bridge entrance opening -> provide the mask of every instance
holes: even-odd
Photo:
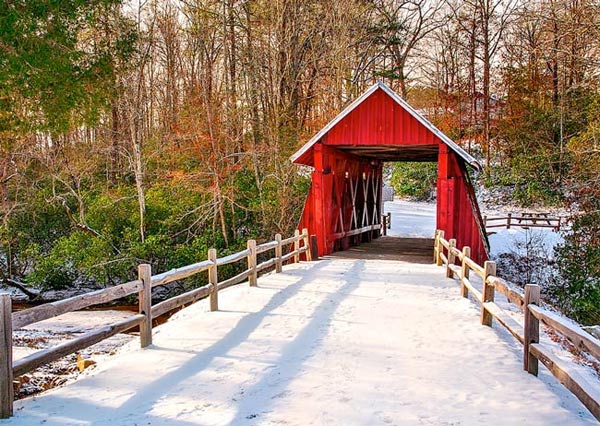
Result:
[[[381,234],[392,237],[413,238],[433,238],[436,227],[436,196],[437,162],[416,162],[405,162],[385,163],[382,194],[384,220],[389,228]]]
[[[487,238],[467,168],[480,169],[477,161],[440,131],[384,84],[378,82],[353,102],[291,157],[292,162],[312,167],[312,181],[299,228],[308,228],[309,233],[316,236],[319,255],[331,254],[380,237],[382,233],[384,162],[437,162],[435,228],[445,231],[445,238],[455,238],[459,246],[470,246],[473,259],[480,262],[487,258]]]

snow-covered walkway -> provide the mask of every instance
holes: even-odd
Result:
[[[110,360],[101,370],[70,385],[15,404],[15,417],[0,424],[21,425],[318,425],[588,425],[597,424],[578,401],[541,368],[541,380],[521,371],[521,347],[500,329],[480,326],[478,308],[471,302],[460,297],[456,282],[445,278],[441,267],[384,260],[325,259],[317,262],[286,266],[283,273],[260,277],[258,289],[244,285],[224,290],[220,295],[220,312],[208,313],[206,300],[180,312],[168,323],[156,329],[153,346],[143,350],[131,350]]]

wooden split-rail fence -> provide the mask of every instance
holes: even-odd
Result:
[[[218,310],[218,295],[219,291],[248,280],[249,286],[257,286],[258,273],[274,267],[277,273],[282,271],[283,264],[287,262],[299,262],[301,253],[309,260],[316,256],[315,236],[309,236],[306,228],[301,233],[297,230],[294,236],[283,240],[280,234],[275,235],[275,240],[258,245],[255,240],[248,240],[246,250],[219,258],[215,249],[209,249],[207,260],[154,275],[149,264],[138,265],[138,279],[127,283],[18,311],[13,313],[10,295],[0,295],[0,418],[10,417],[13,413],[13,379],[46,364],[95,344],[116,334],[128,331],[138,325],[140,332],[140,342],[142,348],[152,344],[152,320],[181,306],[188,305],[208,296],[210,300],[210,311]],[[32,324],[74,311],[116,300],[137,293],[139,302],[139,313],[112,324],[104,326],[66,342],[53,347],[41,350],[16,361],[12,358],[13,331]],[[153,305],[151,299],[152,288],[184,279],[208,270],[208,284]],[[219,282],[218,270],[221,266],[243,261],[247,261],[247,269],[231,278]],[[275,255],[257,265],[258,254],[270,253]]]
[[[484,214],[483,219],[486,230],[494,228],[502,228],[511,229],[511,227],[519,227],[524,229],[535,228],[550,228],[556,231],[560,230],[562,223],[561,217],[552,216],[548,213],[541,213],[523,212],[516,215],[509,213],[505,216],[489,217]]]
[[[540,286],[532,284],[526,285],[524,292],[514,287],[508,282],[496,275],[496,263],[488,260],[481,266],[471,259],[469,247],[457,248],[455,239],[445,240],[443,231],[436,231],[434,247],[434,260],[437,265],[446,267],[446,275],[450,278],[459,278],[462,297],[469,298],[469,292],[481,307],[481,324],[491,327],[493,318],[508,330],[523,346],[523,366],[526,371],[537,376],[539,360],[570,391],[583,403],[600,422],[600,381],[591,382],[576,371],[574,365],[556,356],[548,345],[540,342],[540,322],[549,329],[567,338],[576,348],[589,354],[600,361],[600,340],[595,338],[569,319],[540,306]],[[524,316],[524,326],[520,324],[494,301],[496,292],[501,293],[512,304],[518,307]],[[483,284],[481,292],[473,286],[470,277],[471,271],[481,277]],[[455,263],[460,261],[460,266]]]

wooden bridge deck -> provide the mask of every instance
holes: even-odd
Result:
[[[352,247],[348,250],[334,253],[330,256],[334,258],[382,260],[393,260],[414,263],[428,264],[432,263],[434,240],[433,238],[411,238],[386,236],[372,240],[371,242]]]
[[[545,372],[540,379],[522,371],[521,346],[502,330],[479,325],[479,310],[469,300],[461,298],[456,282],[445,278],[442,269],[433,265],[389,260],[343,258],[339,256],[313,262],[286,266],[282,273],[260,277],[258,287],[238,286],[220,292],[220,311],[209,313],[207,300],[183,310],[155,331],[154,344],[143,350],[133,347],[87,377],[67,386],[15,404],[15,417],[1,422],[7,425],[303,425],[568,425],[597,424],[580,403]]]

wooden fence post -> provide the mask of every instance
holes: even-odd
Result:
[[[433,260],[434,264],[437,264],[437,260],[439,255],[438,252],[439,231],[439,230],[436,229],[434,236],[434,241]]]
[[[484,304],[487,302],[494,302],[495,289],[493,285],[488,282],[488,277],[496,274],[496,263],[492,261],[486,261],[484,264],[484,274],[483,283],[482,298],[481,317],[481,321],[482,325],[491,326],[493,317],[485,308]]]
[[[13,372],[12,363],[13,359],[12,352],[12,302],[9,294],[1,294],[0,297],[0,418],[7,418],[13,416]]]
[[[147,264],[140,264],[138,267],[138,279],[142,281],[143,285],[138,294],[139,304],[139,313],[144,314],[145,318],[140,324],[140,342],[142,349],[152,344],[152,301],[151,296],[152,292],[151,271],[151,265]]]
[[[453,277],[453,271],[450,266],[455,264],[455,259],[456,257],[452,250],[456,247],[456,239],[450,239],[449,242],[448,256],[447,257],[448,261],[447,266],[446,275],[449,279]]]
[[[277,246],[275,247],[276,265],[276,273],[280,273],[282,270],[282,245],[281,243],[282,237],[279,233],[275,235],[275,241],[277,242]]]
[[[304,247],[308,248],[305,252],[306,259],[307,261],[311,261],[312,259],[312,255],[310,247],[310,243],[309,239],[310,239],[309,235],[308,230],[307,228],[303,228],[302,232],[303,238],[304,236],[303,241]]]
[[[443,254],[443,246],[441,242],[441,239],[443,239],[445,234],[443,230],[439,230],[441,231],[438,231],[438,238],[437,243],[438,241],[438,246],[436,264],[437,266],[441,266],[443,263],[441,257],[442,252]]]
[[[461,294],[463,298],[468,298],[468,289],[464,283],[464,279],[469,279],[470,274],[470,270],[465,259],[471,256],[471,250],[469,246],[465,246],[462,251],[463,257],[461,268]]]
[[[534,316],[533,316],[528,307],[529,304],[539,305],[540,297],[540,286],[532,284],[527,284],[525,287],[524,306],[525,304],[524,315],[524,357],[523,355],[524,370],[536,376],[538,375],[538,359],[534,356],[530,354],[529,347],[531,343],[539,343],[539,320]]]
[[[257,267],[256,240],[247,240],[247,247],[249,251],[247,258],[248,270],[251,272],[248,278],[249,286],[257,286],[257,272],[256,265]]]
[[[385,236],[387,235],[387,217],[386,215],[382,215],[382,222],[381,227],[382,235]]]
[[[309,248],[311,260],[318,260],[318,243],[317,236],[315,235],[311,235],[310,238],[310,250]]]
[[[508,213],[507,218],[507,229],[510,229],[511,227],[512,213]]]
[[[295,252],[293,259],[294,259],[294,263],[299,263],[300,259],[299,251],[300,247],[300,242],[299,240],[300,232],[297,228],[294,233],[294,237],[296,238],[294,242],[294,254]]]
[[[208,272],[209,284],[211,284],[210,299],[210,311],[218,311],[218,283],[217,258],[217,253],[216,249],[212,248],[208,250],[208,258],[213,264],[209,268]]]
[[[387,222],[387,228],[390,229],[391,229],[391,212],[388,212],[387,215],[387,219],[386,224]]]

